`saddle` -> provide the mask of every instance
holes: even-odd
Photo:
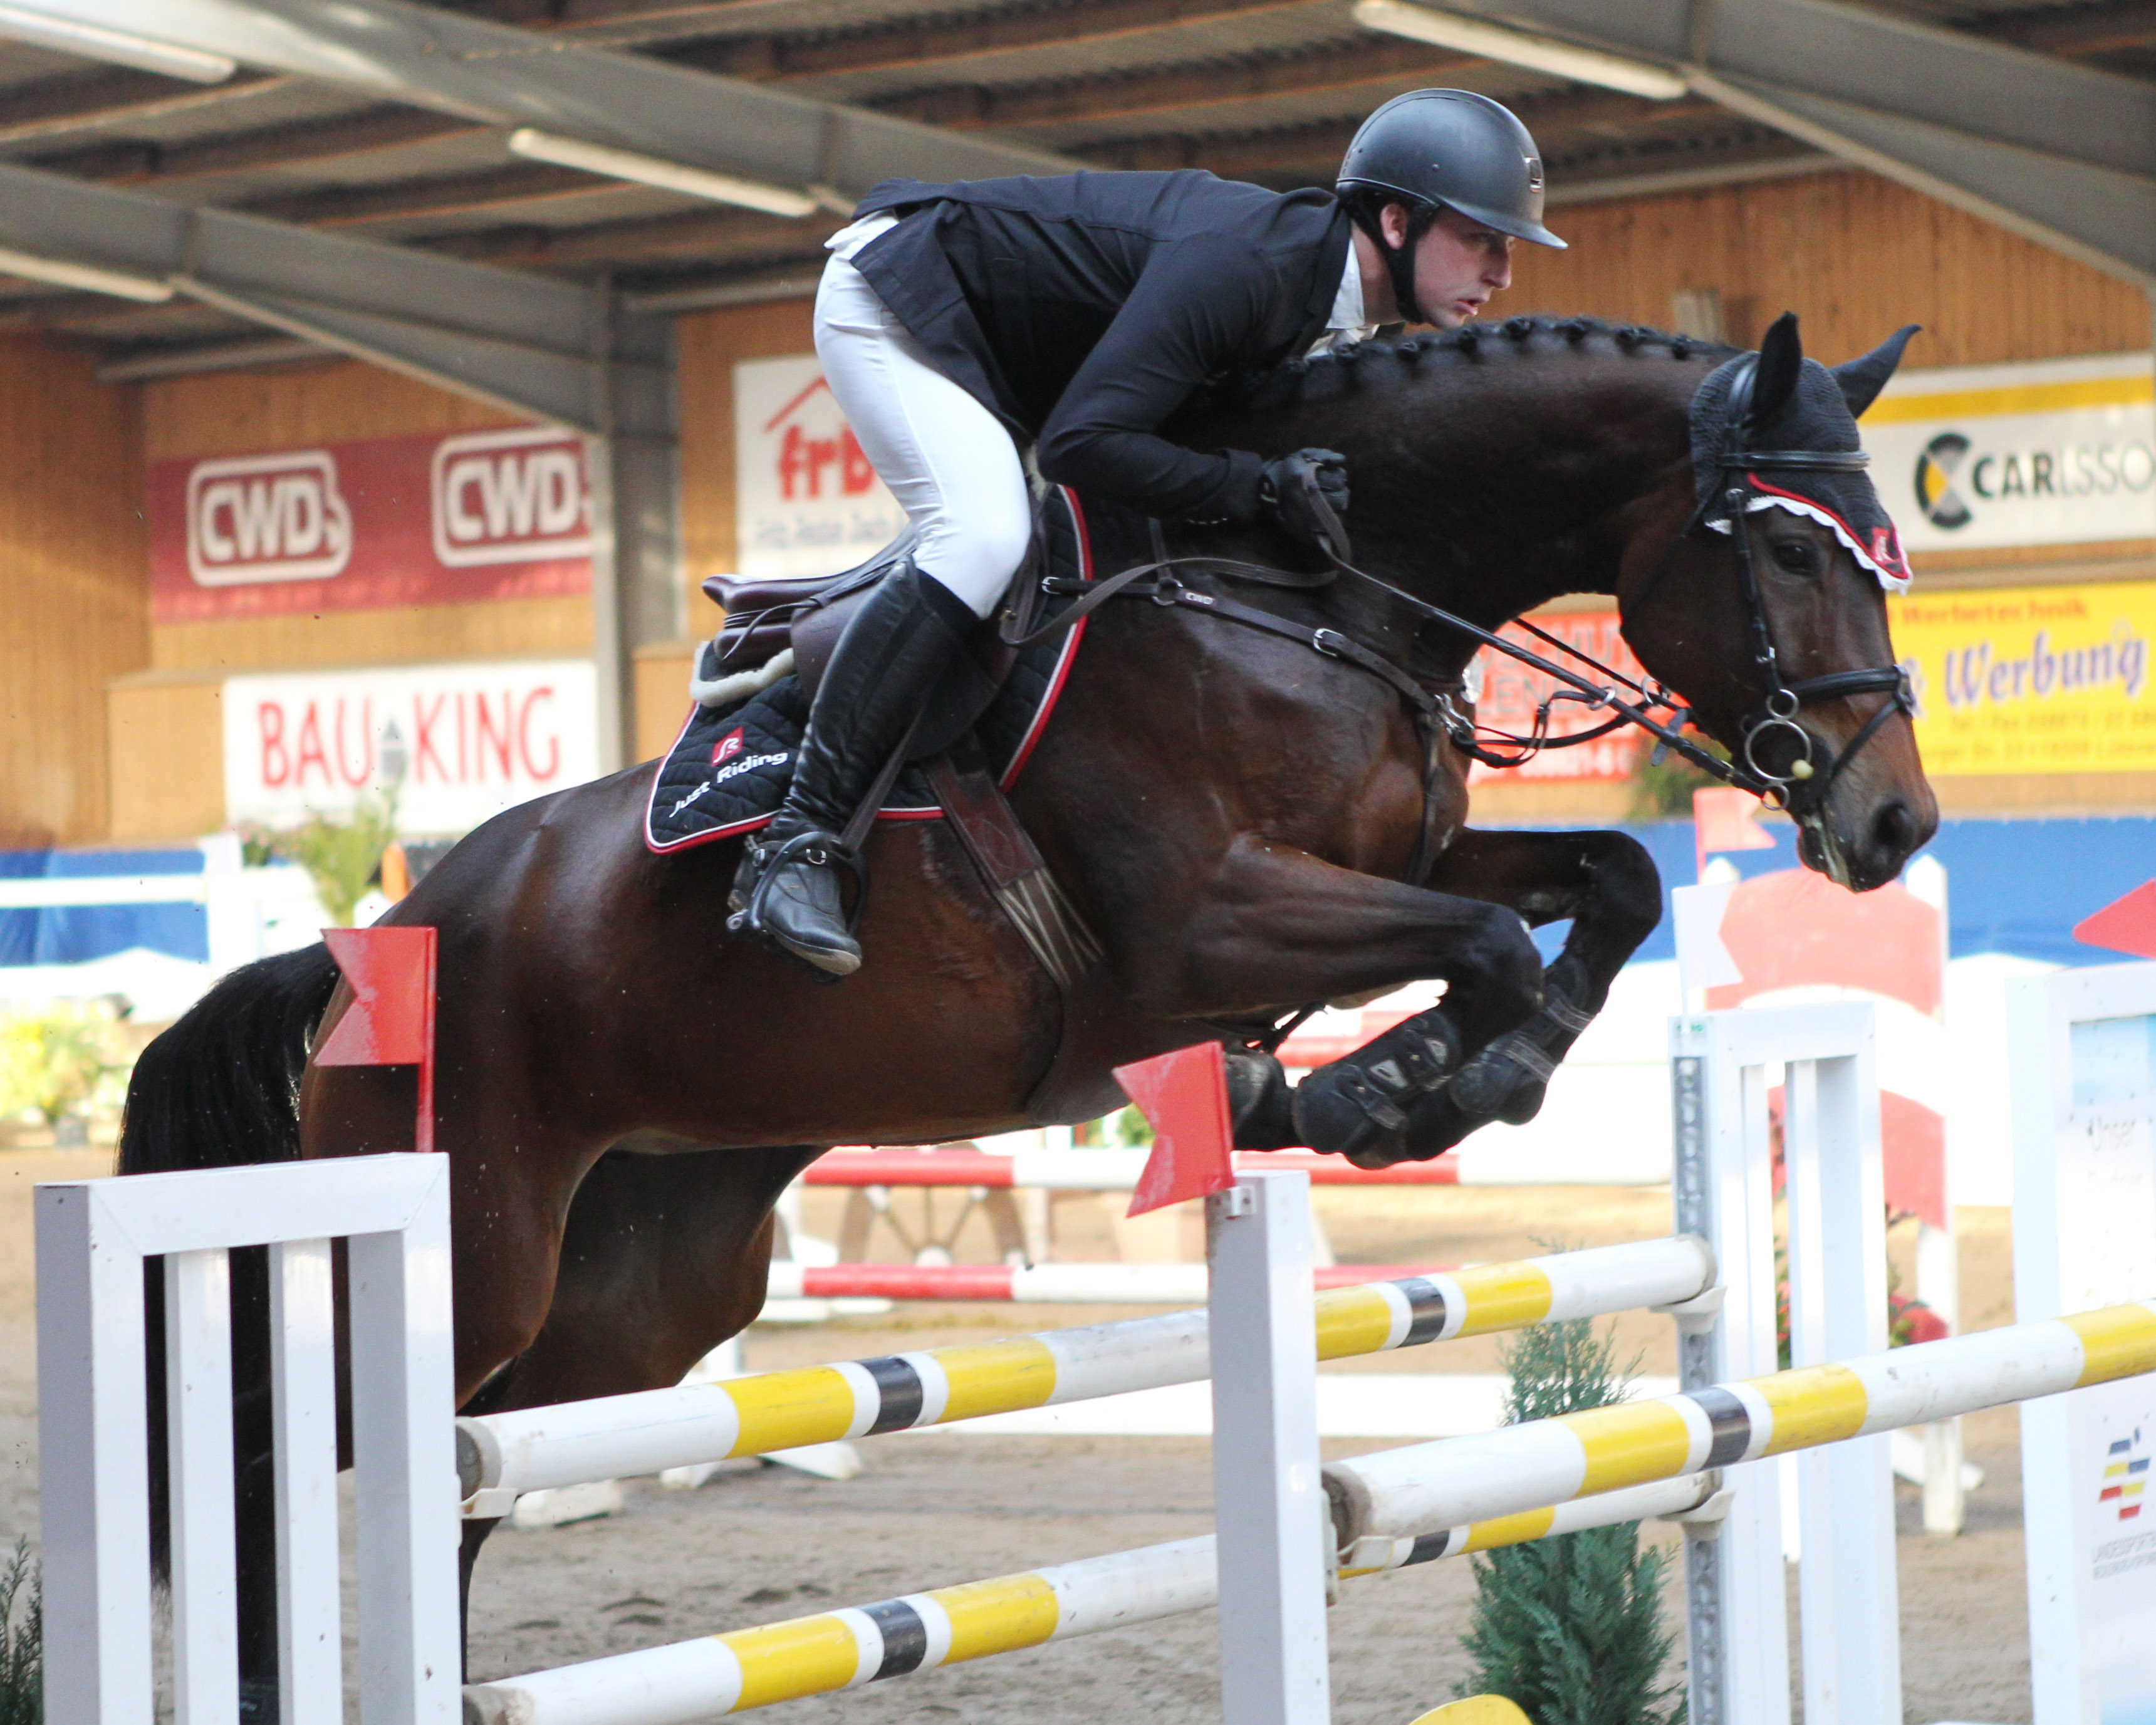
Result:
[[[910,527],[868,560],[837,575],[803,577],[711,576],[701,588],[726,614],[721,629],[700,661],[696,693],[704,705],[716,705],[736,691],[747,693],[781,675],[793,675],[803,696],[812,698],[848,622],[880,582],[906,564],[918,541],[918,530]],[[1047,496],[1035,495],[1029,547],[998,608],[968,636],[930,696],[906,752],[906,761],[927,761],[952,748],[985,712],[1018,665],[1019,649],[1004,640],[1007,618],[1029,619],[1049,559],[1044,516]]]
[[[1042,608],[1044,583],[1060,575],[1083,588],[1093,579],[1089,542],[1080,501],[1062,487],[1036,490],[1029,550],[997,609],[970,634],[930,696],[905,748],[895,755],[842,839],[857,846],[873,819],[943,815],[987,888],[1062,996],[1065,1024],[1057,1052],[1028,1103],[1040,1122],[1091,1118],[1118,1104],[1121,1091],[1095,1076],[1086,1027],[1108,1019],[1100,942],[1055,878],[1004,795],[1047,721],[1085,629],[1079,622],[1060,641],[1006,643],[1027,634]],[[661,855],[761,827],[790,778],[791,760],[816,686],[850,619],[880,581],[905,567],[918,539],[911,530],[858,566],[833,576],[796,578],[710,577],[702,590],[726,611],[721,632],[701,651],[691,686],[698,705],[655,778],[645,815],[646,846]]]

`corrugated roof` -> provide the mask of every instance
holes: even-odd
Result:
[[[558,39],[642,52],[831,102],[855,104],[1111,165],[1196,165],[1280,185],[1322,177],[1354,123],[1390,95],[1436,81],[1476,89],[1518,106],[1542,141],[1555,190],[1681,171],[1688,179],[1751,174],[1764,157],[1804,157],[1805,147],[1697,100],[1661,105],[1366,31],[1346,0],[1011,0],[969,7],[894,0],[606,0],[607,20],[562,24]],[[227,86],[195,86],[0,40],[0,157],[187,202],[234,208],[410,245],[442,247],[511,267],[616,275],[628,289],[743,280],[779,265],[812,270],[830,216],[788,224],[681,196],[519,160],[506,151],[506,131],[305,80],[244,70]],[[1902,0],[1902,13],[2129,71],[2156,72],[2156,26],[2145,0]],[[0,325],[32,319],[116,347],[196,341],[235,327],[228,319],[183,302],[145,308],[0,279]],[[499,18],[495,0],[449,0],[449,9]]]

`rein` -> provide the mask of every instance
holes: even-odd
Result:
[[[1355,566],[1344,526],[1323,495],[1307,463],[1299,476],[1321,526],[1330,571],[1307,575],[1229,558],[1166,555],[1158,522],[1153,529],[1158,557],[1095,583],[1044,578],[1038,593],[1078,598],[1055,618],[1032,628],[1033,604],[1024,616],[1007,614],[1000,632],[1008,646],[1024,647],[1060,631],[1115,597],[1147,598],[1163,606],[1196,609],[1293,640],[1377,676],[1402,696],[1426,733],[1438,726],[1460,752],[1493,768],[1515,768],[1546,749],[1578,746],[1632,725],[1712,777],[1796,815],[1822,805],[1835,781],[1895,712],[1915,714],[1908,677],[1897,665],[1790,680],[1782,674],[1743,524],[1760,490],[1758,470],[1859,472],[1869,463],[1865,452],[1729,449],[1717,459],[1727,488],[1709,490],[1670,543],[1629,608],[1635,611],[1660,583],[1681,546],[1704,525],[1717,501],[1729,510],[1732,552],[1754,661],[1768,686],[1762,701],[1744,717],[1737,760],[1724,761],[1681,734],[1688,713],[1661,685],[1644,685],[1522,619],[1517,625],[1607,680],[1599,683]],[[1302,625],[1229,598],[1193,590],[1176,577],[1177,570],[1286,588],[1319,589],[1345,576],[1547,676],[1561,686],[1539,705],[1530,737],[1484,732],[1454,703],[1467,687],[1463,678],[1424,685],[1390,660],[1337,630]],[[1821,740],[1795,720],[1804,705],[1863,693],[1890,695],[1845,747],[1819,760]],[[1547,734],[1551,709],[1562,700],[1612,712],[1612,718],[1587,731],[1554,739]],[[1799,752],[1783,773],[1760,762],[1758,743],[1779,731],[1795,734]],[[1429,840],[1426,821],[1415,860],[1424,864]],[[1484,740],[1486,734],[1514,752],[1505,755]],[[1656,708],[1672,713],[1674,725],[1654,718]],[[1620,622],[1629,608],[1619,597]]]

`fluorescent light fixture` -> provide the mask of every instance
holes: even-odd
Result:
[[[162,303],[173,297],[175,290],[167,283],[116,270],[47,258],[0,246],[0,273],[146,303]]]
[[[1355,0],[1353,16],[1366,28],[1586,83],[1659,100],[1671,100],[1688,93],[1686,80],[1662,67],[1398,0]]]
[[[613,177],[639,182],[692,196],[793,218],[808,217],[821,207],[819,199],[808,193],[526,128],[511,132],[507,145],[513,154]]]
[[[231,77],[238,68],[233,58],[87,22],[59,16],[18,5],[0,3],[0,36],[202,84],[217,84]]]

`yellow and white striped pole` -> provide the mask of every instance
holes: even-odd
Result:
[[[1206,1536],[915,1594],[466,1687],[465,1725],[676,1725],[1182,1614],[1212,1606],[1219,1595],[1214,1538]],[[1398,1568],[1599,1526],[1681,1512],[1698,1506],[1717,1486],[1712,1475],[1656,1483],[1472,1527],[1419,1545],[1383,1568]]]
[[[1471,1436],[1409,1446],[1327,1466],[1325,1475],[1342,1563],[1363,1568],[1383,1564],[1434,1534],[1573,1499],[2156,1371],[2156,1301],[2142,1301],[2037,1323],[2015,1326],[1650,1399],[1623,1403]]]
[[[1196,1310],[983,1343],[459,1420],[459,1469],[469,1514],[501,1515],[516,1494],[595,1480],[658,1473],[665,1469],[1208,1378],[1209,1370],[1208,1314]],[[1315,1297],[1318,1358],[1338,1358],[1571,1318],[1683,1302],[1712,1286],[1716,1267],[1703,1240],[1682,1235],[1321,1292]]]

